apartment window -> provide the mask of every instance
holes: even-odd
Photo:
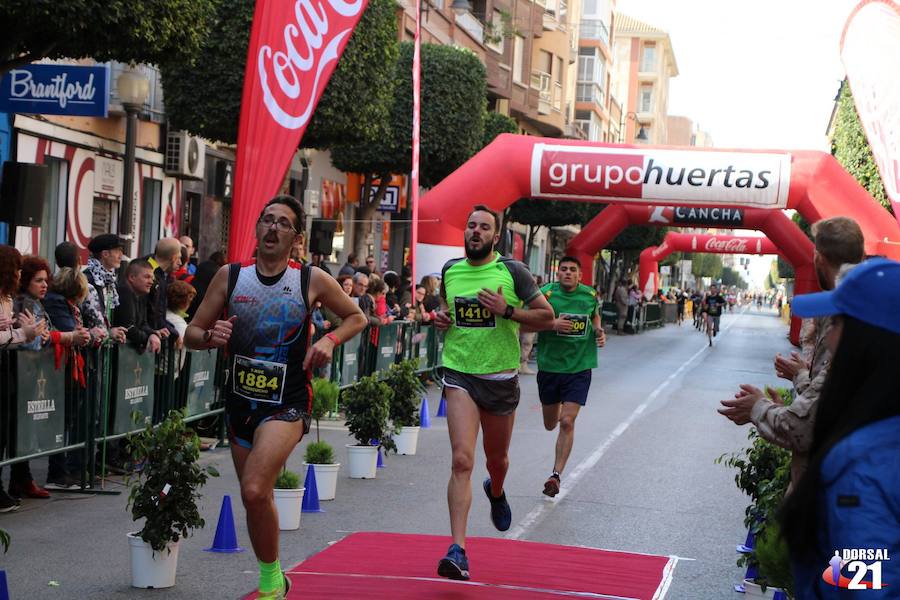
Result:
[[[496,41],[492,41],[485,44],[496,52],[502,55],[505,51],[505,36],[503,35],[504,27],[503,16],[501,11],[494,9],[492,12],[492,18],[491,22],[492,36],[495,36]]]
[[[518,35],[514,36],[513,61],[513,81],[520,84],[524,83],[524,53],[525,37]]]
[[[656,71],[656,47],[655,43],[645,43],[643,48],[640,71],[645,72]]]
[[[577,77],[578,81],[593,81],[595,70],[596,60],[593,48],[582,48],[579,53],[580,55],[578,61],[578,72]],[[591,51],[585,54],[585,50]]]
[[[539,53],[538,62],[536,66],[537,69],[545,73],[550,74],[552,71],[552,58],[553,58],[551,53],[540,49]]]
[[[562,57],[556,57],[556,70],[552,73],[554,81],[562,83],[563,79],[564,66]]]
[[[117,230],[117,213],[119,209],[119,202],[116,200],[112,200],[96,197],[93,200],[91,237]]]
[[[652,85],[645,85],[647,84],[641,86],[640,93],[639,112],[652,112],[652,101],[653,99],[652,94],[653,90]]]

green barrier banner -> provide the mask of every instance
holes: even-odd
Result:
[[[66,407],[65,394],[65,368],[55,369],[54,351],[52,347],[41,351],[18,350],[16,354],[16,410],[14,456],[21,456],[56,449],[65,446]]]
[[[340,370],[340,378],[339,385],[343,386],[353,384],[357,379],[359,368],[359,353],[362,334],[359,334],[343,343],[343,353],[342,362]]]
[[[149,422],[153,416],[154,398],[154,388],[155,356],[151,351],[140,354],[129,346],[124,345],[117,348],[118,360],[114,400],[115,408],[113,427],[113,434],[125,433],[139,429],[144,425],[140,420],[136,425],[132,418],[132,412],[138,411],[144,418],[144,422]]]
[[[188,410],[188,417],[210,411],[215,399],[215,388],[214,383],[217,353],[205,351],[192,351],[188,353],[190,364],[183,376],[187,377],[187,399],[186,406]]]
[[[426,332],[424,329],[415,334],[414,339],[418,340],[414,347],[417,354],[413,357],[418,360],[418,366],[417,370],[425,370],[428,368],[429,360],[429,347],[427,342],[429,333],[434,327],[428,327]]]
[[[376,349],[377,353],[374,363],[374,371],[387,371],[395,361],[397,336],[398,336],[399,324],[393,323],[379,326],[378,343]]]

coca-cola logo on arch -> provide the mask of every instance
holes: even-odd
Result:
[[[709,238],[704,245],[704,250],[709,252],[732,253],[747,253],[748,249],[747,239],[735,238],[727,239]]]
[[[345,2],[341,0],[297,0],[294,4],[292,20],[284,24],[283,35],[277,45],[262,44],[259,48],[256,58],[259,83],[263,93],[263,102],[272,118],[285,129],[298,129],[305,126],[311,117],[315,103],[328,79],[325,73],[327,67],[338,60],[342,45],[352,32],[358,16],[365,6],[365,1]]]

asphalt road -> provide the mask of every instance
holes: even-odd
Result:
[[[735,426],[715,412],[719,400],[731,396],[740,383],[778,384],[770,363],[775,352],[787,352],[786,327],[772,312],[751,310],[722,317],[722,332],[711,349],[691,325],[671,325],[634,336],[609,336],[607,347],[600,350],[600,367],[595,371],[589,402],[577,420],[575,446],[563,479],[563,493],[552,502],[540,494],[550,470],[556,435],[543,429],[534,376],[522,376],[522,398],[510,452],[511,466],[506,488],[514,514],[509,538],[647,553],[679,557],[665,598],[691,600],[737,598],[731,587],[744,574],[735,565],[735,548],[745,537],[742,521],[747,499],[735,488],[732,471],[714,463],[716,456],[745,447],[747,428]],[[205,453],[202,460],[216,464],[223,475],[206,485],[200,507],[208,524],[182,543],[176,587],[164,591],[131,589],[126,533],[135,530],[122,496],[85,496],[56,493],[50,501],[26,500],[19,512],[0,515],[0,526],[10,532],[14,541],[9,553],[0,557],[0,568],[7,572],[11,599],[142,598],[189,599],[237,598],[255,588],[257,567],[253,553],[217,554],[202,551],[212,543],[223,494],[232,496],[239,543],[250,548],[229,451],[220,449]],[[351,480],[341,471],[336,500],[322,503],[326,513],[303,515],[300,530],[281,534],[281,564],[290,567],[353,531],[382,531],[449,535],[445,491],[450,462],[445,420],[433,417],[431,429],[421,431],[417,456],[389,456],[375,480]],[[501,536],[489,523],[487,503],[476,486],[468,533],[474,536]],[[339,457],[345,460],[346,431],[335,422],[322,424],[321,437],[336,446]],[[302,471],[303,442],[290,458],[289,467]],[[481,453],[472,479],[477,487],[486,474]],[[46,459],[31,464],[39,481],[44,481]],[[433,386],[428,397],[433,415],[437,407],[438,391]],[[113,479],[110,487],[124,489]]]

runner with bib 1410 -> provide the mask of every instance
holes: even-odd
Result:
[[[519,325],[526,324],[534,330],[551,328],[553,319],[552,309],[540,292],[527,268],[520,262],[501,257],[493,248],[499,240],[499,219],[488,207],[478,205],[469,216],[465,232],[465,257],[449,261],[443,268],[441,288],[441,311],[435,316],[435,326],[446,331],[442,360],[445,367],[443,383],[447,404],[447,420],[452,452],[452,470],[447,493],[453,542],[446,555],[439,563],[438,574],[452,579],[469,580],[468,558],[465,553],[467,520],[472,495],[470,479],[474,464],[475,446],[480,426],[489,476],[482,484],[490,503],[492,522],[499,531],[510,528],[512,516],[503,486],[509,464],[508,452],[519,394],[518,371],[520,364]]]

